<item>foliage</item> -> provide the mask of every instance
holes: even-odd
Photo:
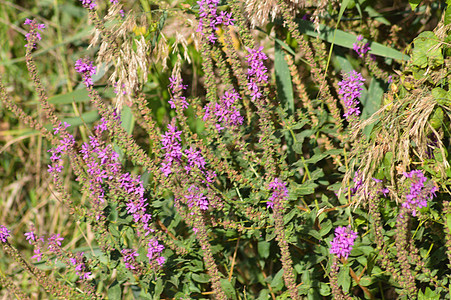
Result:
[[[4,295],[18,298],[115,299],[324,299],[449,299],[449,267],[451,259],[451,205],[448,199],[451,169],[448,159],[450,144],[450,14],[449,3],[406,1],[387,13],[388,2],[371,0],[303,2],[246,0],[156,1],[125,2],[84,0],[17,4],[2,2],[0,35],[9,42],[1,50],[0,168],[2,209],[0,237],[4,255],[0,263],[0,282]]]

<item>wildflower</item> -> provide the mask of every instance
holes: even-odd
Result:
[[[435,195],[435,192],[439,189],[430,181],[426,183],[427,179],[421,170],[414,170],[407,173],[405,172],[403,173],[405,177],[410,179],[410,189],[406,196],[406,200],[401,205],[406,208],[411,212],[413,216],[416,216],[418,208],[419,209],[427,206],[427,201],[432,199]]]
[[[344,116],[347,120],[351,116],[355,115],[356,116],[360,115],[359,102],[357,98],[361,96],[361,90],[363,90],[362,86],[365,79],[361,75],[361,74],[353,70],[348,74],[344,74],[344,79],[337,84],[340,86],[339,93],[340,97],[343,101],[345,106],[345,112]]]
[[[176,131],[178,127],[168,124],[168,131],[163,135],[161,141],[163,145],[162,149],[166,151],[164,161],[161,165],[162,165],[161,170],[166,177],[170,175],[172,172],[171,168],[174,161],[180,161],[182,155],[180,142],[181,140],[180,136],[182,131]]]
[[[41,249],[40,247],[36,247],[34,250],[34,254],[36,254],[31,257],[32,259],[36,259],[38,262],[42,260],[42,256]]]
[[[218,0],[201,0],[196,2],[199,6],[199,22],[197,32],[199,32],[203,35],[205,35],[203,31],[206,24],[210,28],[212,32],[207,38],[209,42],[214,44],[217,39],[215,35],[215,31],[218,30],[218,25],[233,26],[235,21],[232,17],[232,13],[228,13],[224,11],[221,11],[218,16],[217,7],[220,1]]]
[[[362,43],[363,37],[362,35],[358,35],[357,38],[357,42],[353,43],[353,49],[359,56],[359,57],[363,58],[366,53],[372,49],[369,47],[369,43]]]
[[[60,234],[52,234],[48,239],[48,249],[52,252],[57,252],[60,250],[61,246],[61,241],[65,240],[63,239],[65,238],[60,237]]]
[[[148,245],[148,250],[147,257],[149,258],[149,262],[152,262],[153,259],[155,259],[157,263],[161,266],[164,264],[165,260],[165,258],[161,256],[161,252],[164,250],[164,246],[160,244],[159,243],[156,239],[153,238],[149,240]]]
[[[8,238],[10,237],[10,230],[5,227],[4,225],[0,225],[0,241],[4,243],[6,243]]]
[[[263,62],[265,60],[268,58],[262,51],[264,47],[260,47],[258,50],[252,49],[248,49],[249,53],[246,57],[249,65],[247,74],[248,84],[248,88],[251,92],[252,100],[255,101],[261,98],[262,96],[259,86],[260,85],[266,84],[268,80],[267,69]]]
[[[41,39],[40,31],[42,32],[45,28],[45,24],[38,24],[35,20],[31,20],[27,18],[25,22],[24,21],[24,25],[30,25],[30,31],[25,35],[26,39],[29,43],[24,46],[26,47],[31,46],[32,48],[36,48],[36,41],[40,41]]]
[[[75,70],[82,75],[83,80],[86,86],[88,87],[93,85],[92,78],[92,77],[96,72],[96,68],[97,67],[93,66],[93,62],[88,59],[78,59],[75,64]]]
[[[123,249],[121,252],[122,256],[123,255],[125,266],[128,269],[132,270],[136,269],[137,264],[135,258],[136,257],[140,256],[139,255],[135,250],[131,249]]]
[[[24,234],[26,238],[26,240],[30,241],[29,242],[29,244],[33,244],[33,242],[36,242],[36,237],[33,231],[29,232],[28,232]]]
[[[189,104],[186,100],[186,97],[180,95],[182,90],[186,90],[187,89],[187,85],[183,85],[182,80],[183,79],[173,76],[169,77],[170,83],[168,86],[171,90],[172,95],[173,95],[171,99],[168,101],[171,106],[172,110],[177,108],[177,106],[181,107],[182,110],[188,108]]]
[[[208,119],[213,119],[210,115],[210,111],[213,111],[214,118],[218,132],[228,127],[232,128],[237,126],[243,123],[243,117],[241,116],[239,111],[234,104],[237,100],[238,102],[241,98],[239,94],[233,88],[229,91],[226,91],[221,99],[221,102],[216,104],[210,103],[204,107],[205,113],[203,119],[205,121]]]
[[[193,185],[191,185],[188,189],[188,194],[184,196],[187,200],[187,204],[189,208],[191,208],[195,205],[199,207],[202,210],[207,210],[208,208],[209,203],[207,198],[205,197],[203,193],[199,191],[199,188]]]
[[[186,149],[185,152],[186,155],[188,160],[188,164],[185,168],[187,172],[188,173],[193,167],[197,167],[199,170],[203,170],[205,167],[206,162],[205,161],[202,155],[200,150],[196,150],[191,147],[189,148],[191,149]]]
[[[85,261],[84,252],[79,252],[74,256],[76,257],[72,258],[69,259],[72,265],[75,266],[76,275],[78,275],[80,279],[85,280],[83,279],[88,279],[91,274],[91,272],[86,272],[87,268],[85,264]]]
[[[267,207],[270,208],[275,209],[273,208],[279,209],[283,206],[283,201],[287,200],[288,196],[288,190],[286,187],[286,183],[277,178],[269,184],[269,188],[272,189],[273,192],[267,203]]]
[[[97,5],[95,0],[79,0],[81,1],[83,6],[86,8],[90,9],[91,10],[95,9],[95,8]]]
[[[331,243],[330,253],[337,255],[338,258],[343,258],[347,259],[352,249],[354,242],[357,237],[357,233],[352,230],[350,224],[346,227],[340,226],[335,229],[335,237]]]

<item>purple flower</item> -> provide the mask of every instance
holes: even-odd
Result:
[[[177,127],[170,124],[168,124],[168,131],[163,135],[161,141],[163,146],[162,148],[165,152],[164,162],[162,164],[161,170],[166,177],[170,175],[172,172],[171,168],[174,161],[180,161],[182,156],[180,141],[181,141],[180,134],[181,136],[181,131],[177,131]]]
[[[195,205],[199,207],[202,210],[207,210],[208,208],[209,203],[207,197],[205,197],[203,193],[199,191],[199,188],[193,185],[191,185],[188,189],[188,194],[184,196],[186,197],[188,207],[191,208]]]
[[[243,123],[243,118],[234,103],[242,98],[240,96],[233,88],[229,91],[226,91],[219,104],[210,103],[204,107],[205,113],[203,119],[205,121],[208,119],[213,119],[216,124],[215,125],[218,131],[219,132],[225,128],[233,128]],[[213,111],[213,117],[209,112]]]
[[[0,241],[4,243],[6,243],[8,238],[10,237],[10,230],[5,227],[4,225],[0,225]]]
[[[218,25],[233,26],[235,21],[232,17],[232,13],[228,13],[224,11],[217,13],[217,7],[220,1],[218,0],[201,0],[196,2],[199,6],[199,22],[198,27],[196,31],[200,33],[205,36],[204,29],[206,25],[212,32],[207,38],[209,42],[214,44],[217,39],[215,35],[216,30],[218,30]]]
[[[69,259],[72,265],[75,266],[76,275],[78,275],[80,279],[84,280],[88,279],[91,274],[91,272],[86,272],[87,268],[85,264],[84,252],[79,252],[74,256],[76,257],[72,258]]]
[[[32,232],[28,232],[24,234],[26,238],[26,240],[30,241],[29,242],[29,244],[33,244],[33,242],[36,242],[36,237],[34,233],[34,231],[30,231]]]
[[[42,256],[41,249],[40,247],[36,247],[34,250],[34,254],[36,254],[31,257],[32,259],[36,259],[38,262],[42,260]]]
[[[355,43],[353,43],[353,49],[359,56],[359,57],[363,58],[366,53],[371,50],[369,43],[363,43],[362,40],[363,40],[363,36],[362,35],[358,35],[357,38],[357,42]]]
[[[338,258],[343,258],[347,259],[352,249],[352,247],[357,236],[357,232],[352,231],[350,224],[346,227],[340,226],[335,229],[335,237],[331,243],[330,253],[337,255]]]
[[[199,170],[203,170],[205,167],[206,162],[205,161],[202,155],[200,150],[196,150],[191,147],[189,148],[191,149],[187,149],[184,151],[187,157],[188,163],[186,167],[185,165],[185,170],[189,173],[193,167],[197,167]]]
[[[287,200],[288,196],[288,190],[286,187],[286,183],[277,178],[268,185],[268,187],[272,190],[272,194],[267,203],[267,207],[272,209],[276,208],[277,209],[281,209],[283,206],[283,202]]]
[[[132,270],[136,269],[137,264],[136,261],[135,257],[138,257],[139,255],[135,250],[131,249],[124,249],[120,252],[123,256],[124,261],[126,268]]]
[[[248,70],[247,74],[248,84],[248,88],[251,93],[252,100],[255,101],[261,98],[262,94],[259,86],[266,84],[268,80],[267,69],[263,62],[268,58],[262,51],[264,46],[261,46],[258,50],[252,49],[248,49],[249,53],[246,57],[248,62]]]
[[[79,0],[81,1],[83,6],[86,8],[87,8],[91,10],[95,9],[96,5],[97,6],[95,2],[97,1],[93,0]]]
[[[362,178],[356,170],[353,180],[354,184],[354,186],[355,187],[351,188],[351,195],[354,195],[359,191],[363,184],[363,180]]]
[[[48,249],[52,252],[58,252],[61,248],[61,241],[65,240],[63,239],[65,238],[60,237],[60,234],[52,234],[48,239]]]
[[[344,117],[348,118],[353,115],[357,116],[360,115],[359,102],[357,98],[361,96],[362,87],[364,79],[361,74],[353,70],[348,74],[346,73],[342,81],[337,84],[340,86],[339,93],[340,97],[343,101],[345,106],[345,112]]]
[[[171,90],[172,96],[172,98],[168,101],[171,106],[172,109],[177,109],[175,108],[179,107],[183,110],[187,108],[188,108],[189,104],[184,96],[180,96],[182,90],[186,90],[188,86],[187,85],[183,85],[182,80],[182,79],[175,76],[171,76],[169,79],[170,83],[168,86]]]
[[[29,43],[24,46],[26,47],[31,46],[32,48],[36,48],[36,41],[40,41],[41,39],[40,31],[42,32],[45,28],[45,24],[40,24],[35,21],[37,20],[31,20],[27,18],[25,22],[24,21],[24,25],[28,25],[31,27],[30,28],[29,32],[25,35],[26,39]]]
[[[156,239],[153,238],[149,240],[148,245],[148,251],[147,256],[149,259],[150,264],[154,258],[161,267],[164,264],[165,260],[165,258],[161,256],[161,252],[164,250],[164,246],[160,244],[159,243]]]
[[[406,195],[406,200],[401,205],[406,208],[411,212],[413,216],[416,216],[418,208],[419,209],[427,206],[427,201],[432,199],[435,195],[435,193],[438,189],[432,181],[427,182],[427,178],[426,178],[421,170],[413,170],[408,173],[405,172],[403,173],[406,178],[410,179],[410,191]]]
[[[75,64],[75,70],[82,75],[83,80],[86,86],[88,87],[93,85],[92,78],[92,77],[96,72],[96,68],[97,67],[93,66],[93,62],[88,59],[78,59]]]

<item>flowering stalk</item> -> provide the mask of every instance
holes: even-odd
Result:
[[[353,128],[355,127],[358,121],[358,116],[361,114],[360,109],[358,106],[360,103],[357,98],[361,96],[361,94],[364,79],[361,74],[353,70],[348,74],[347,72],[344,76],[343,80],[337,84],[341,87],[338,92],[342,101],[344,105],[345,111],[344,117],[350,122],[350,127]]]
[[[272,190],[272,194],[267,203],[268,208],[273,208],[273,216],[275,225],[276,237],[281,253],[281,259],[285,284],[288,289],[292,299],[301,299],[296,286],[296,279],[292,265],[292,261],[289,249],[289,245],[285,233],[285,229],[283,217],[284,216],[285,204],[288,199],[288,191],[286,187],[286,183],[277,178],[269,184],[269,188]]]

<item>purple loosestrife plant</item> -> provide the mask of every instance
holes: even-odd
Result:
[[[6,227],[4,225],[0,225],[0,241],[4,243],[6,243],[8,238],[10,237],[10,230]]]
[[[335,255],[339,258],[347,259],[352,249],[354,242],[357,237],[357,233],[352,230],[350,224],[346,227],[342,226],[335,228],[335,235],[334,240],[330,242],[331,246],[330,249],[330,253]]]
[[[371,50],[369,43],[362,43],[363,37],[362,35],[358,35],[357,38],[357,42],[353,43],[353,49],[359,56],[359,57],[363,58],[367,52]]]
[[[229,91],[226,91],[221,99],[220,103],[210,103],[204,106],[204,111],[205,111],[203,119],[205,121],[209,119],[212,119],[218,132],[222,130],[227,129],[233,130],[243,123],[243,119],[244,120],[235,104],[237,102],[241,99],[240,95],[233,88]]]
[[[72,266],[74,266],[75,272],[76,270],[76,275],[78,275],[80,280],[87,280],[92,273],[89,271],[85,263],[85,261],[84,252],[80,252],[76,253],[75,257],[70,258],[69,260]]]
[[[97,4],[96,5],[96,0],[80,0],[81,3],[82,1],[82,5],[86,8],[90,10],[94,10],[96,8]]]
[[[206,37],[209,42],[214,44],[217,38],[215,33],[219,25],[231,26],[234,25],[234,19],[232,19],[232,13],[228,13],[224,11],[218,12],[217,7],[220,1],[218,0],[201,0],[196,2],[199,6],[199,21],[197,31],[204,35],[204,28],[207,27],[211,33]]]
[[[125,267],[130,270],[134,270],[137,269],[138,266],[136,261],[136,257],[140,256],[139,255],[135,250],[131,249],[124,249],[120,251],[123,256],[124,262],[125,263]]]
[[[261,86],[267,84],[268,80],[267,68],[264,64],[264,61],[269,58],[262,51],[264,46],[260,46],[257,50],[253,49],[248,49],[249,54],[246,56],[248,64],[247,78],[248,80],[248,88],[251,94],[252,101],[256,101],[260,99],[263,95],[261,90]]]
[[[361,96],[361,94],[364,79],[361,74],[353,70],[348,74],[346,72],[342,81],[337,84],[340,86],[339,93],[340,97],[344,104],[345,108],[345,112],[344,116],[346,119],[350,119],[352,115],[356,117],[360,115],[360,109],[358,105],[360,104],[357,98]]]
[[[410,185],[409,191],[405,196],[405,200],[401,205],[408,210],[414,216],[416,216],[418,211],[417,210],[426,206],[427,208],[428,200],[432,200],[435,196],[435,192],[439,189],[431,181],[427,182],[427,178],[426,178],[421,170],[412,170],[412,171],[403,173],[405,177],[409,179]]]
[[[187,89],[187,85],[183,85],[182,80],[183,79],[173,76],[169,78],[170,82],[171,83],[167,86],[170,88],[172,95],[171,99],[169,101],[169,105],[170,103],[172,109],[176,109],[178,106],[182,111],[188,108],[189,104],[186,100],[186,97],[180,95],[182,91]]]
[[[92,76],[96,74],[96,68],[97,67],[93,66],[93,62],[86,58],[84,59],[78,59],[75,64],[75,70],[82,75],[82,78],[87,88],[88,87],[93,85],[92,79]]]
[[[35,20],[31,20],[27,18],[25,22],[24,21],[24,25],[28,25],[30,26],[30,30],[29,31],[25,36],[28,43],[24,46],[27,47],[36,48],[36,42],[41,40],[40,30],[42,33],[45,28],[45,24],[40,24]]]
[[[288,190],[286,186],[286,183],[281,181],[281,180],[277,178],[269,184],[269,188],[273,191],[272,192],[271,196],[267,202],[267,207],[269,208],[281,210],[283,207],[284,202],[287,200],[288,196]]]

